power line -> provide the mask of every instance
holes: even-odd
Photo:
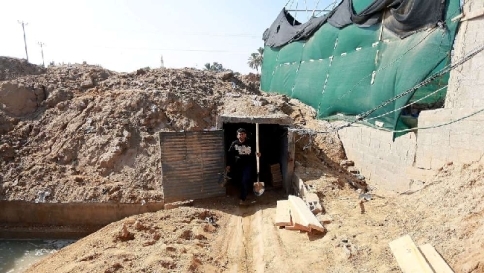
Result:
[[[221,53],[240,54],[248,54],[248,52],[242,51],[234,51],[218,49],[194,49],[172,48],[162,48],[140,47],[124,47],[112,46],[90,45],[84,45],[84,47],[98,48],[111,49],[134,50],[148,50],[165,51],[169,51],[190,52],[200,52],[217,53]]]
[[[18,23],[22,25],[22,26],[24,41],[25,48],[27,63],[29,59],[28,56],[27,45],[26,41],[25,26],[29,24],[27,23],[19,20]]]

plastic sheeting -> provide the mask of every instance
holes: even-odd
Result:
[[[388,17],[393,14],[399,14],[400,7],[410,1],[377,1],[363,0],[358,2],[359,7],[352,7],[352,12],[361,10],[360,14],[374,6],[380,7],[383,2],[385,9],[381,10],[381,14],[386,14],[382,24],[381,16],[378,22],[362,27],[353,23],[340,28],[333,26],[330,22],[321,24],[310,36],[302,40],[294,40],[281,47],[272,47],[266,44],[262,66],[261,87],[262,91],[282,93],[298,99],[316,109],[318,117],[326,119],[356,116],[369,110],[379,108],[368,117],[372,125],[387,129],[408,128],[400,119],[401,110],[409,101],[422,98],[438,88],[447,84],[448,74],[427,85],[396,100],[383,107],[378,108],[382,103],[408,90],[442,68],[450,62],[450,54],[458,23],[449,19],[460,13],[459,0],[448,0],[443,8],[444,16],[434,17],[435,11],[421,20],[411,19],[427,10],[415,2],[416,6],[405,9],[410,13],[395,20],[395,25]],[[445,90],[422,100],[420,103],[433,103],[444,98]],[[399,29],[412,32],[412,35],[397,35],[395,29],[387,29],[392,25]],[[335,16],[344,5],[353,1],[344,1],[330,14]],[[427,28],[437,22],[440,17],[445,23],[431,29]],[[428,0],[427,4],[433,7],[436,1]],[[365,23],[373,18],[370,12]],[[403,2],[398,6],[392,5],[396,2]],[[416,31],[419,27],[426,30]],[[311,33],[306,28],[304,33]],[[408,22],[419,22],[417,25]],[[413,10],[418,7],[423,10]],[[430,22],[427,17],[433,18]]]

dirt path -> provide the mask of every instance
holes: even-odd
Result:
[[[274,220],[277,200],[285,199],[287,197],[279,191],[266,193],[254,203],[246,207],[236,207],[228,214],[226,219],[221,219],[220,236],[216,238],[212,245],[212,249],[216,250],[215,259],[219,261],[222,266],[221,272],[255,272],[259,273],[266,272],[304,272],[309,258],[314,264],[318,260],[316,251],[313,255],[304,251],[300,251],[300,248],[304,249],[306,243],[310,242],[307,234],[294,231],[284,230],[274,226]],[[305,260],[297,261],[298,254],[304,252]],[[234,198],[229,202],[234,202]]]

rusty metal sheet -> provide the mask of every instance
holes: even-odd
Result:
[[[225,195],[225,189],[218,184],[219,173],[223,172],[225,159],[223,130],[218,130],[214,131],[186,132],[160,132],[160,137],[162,177],[162,182],[165,203],[191,199],[199,199]]]

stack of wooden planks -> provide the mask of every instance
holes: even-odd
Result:
[[[424,273],[453,273],[454,271],[450,267],[430,243],[417,247],[409,235],[405,235],[389,243],[392,252],[396,259],[399,266],[403,273],[417,272]]]
[[[283,182],[282,173],[280,168],[280,164],[275,164],[270,166],[271,170],[272,180],[272,184],[274,188],[281,188],[282,186],[282,180]]]
[[[324,233],[326,230],[310,210],[305,202],[300,198],[296,196],[289,195],[288,200],[281,200],[277,201],[277,207],[276,212],[275,225],[289,230],[297,230],[309,232],[312,232],[313,230]]]

